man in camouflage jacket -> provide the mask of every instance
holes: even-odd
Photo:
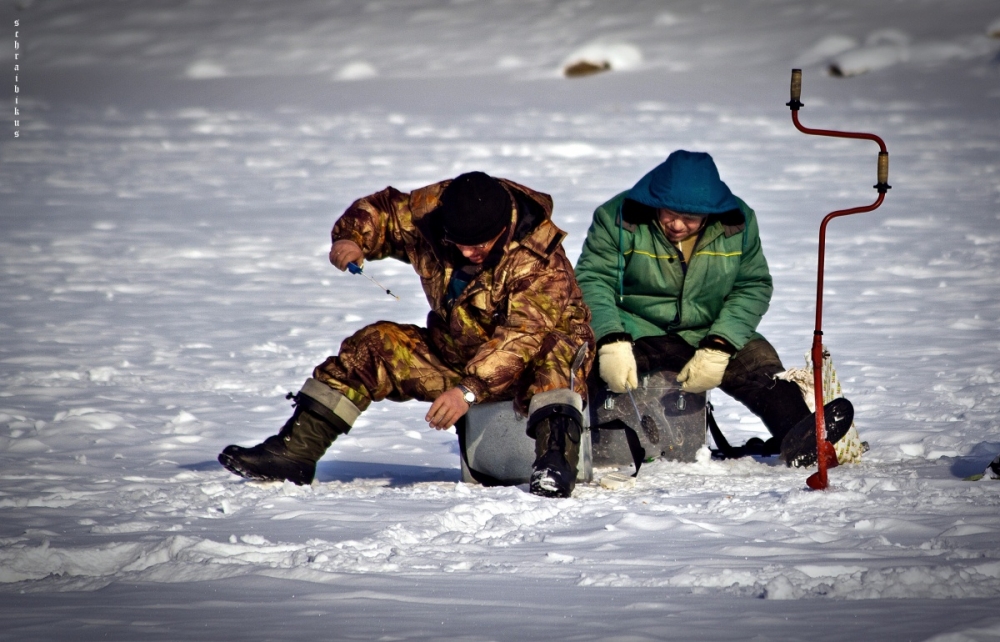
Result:
[[[536,437],[536,456],[530,491],[540,495],[569,496],[575,480],[587,376],[592,361],[589,357],[571,378],[570,364],[581,345],[591,354],[594,342],[589,313],[561,243],[566,234],[551,222],[552,198],[511,181],[473,172],[405,193],[390,187],[354,202],[333,226],[330,262],[340,269],[389,256],[411,264],[419,276],[430,307],[425,327],[380,320],[344,340],[339,353],[317,366],[296,397],[296,411],[279,434],[252,448],[228,446],[218,458],[233,473],[252,479],[286,479],[300,484],[312,482],[316,463],[336,437],[347,432],[372,401],[416,399],[433,402],[425,418],[436,429],[448,429],[464,416],[472,403],[511,399],[519,412],[528,415],[529,433]]]

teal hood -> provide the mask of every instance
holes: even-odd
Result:
[[[666,208],[679,213],[705,216],[739,210],[739,203],[729,188],[721,179],[717,168],[709,153],[679,150],[670,154],[666,160],[642,177],[626,194],[626,198],[651,208]]]

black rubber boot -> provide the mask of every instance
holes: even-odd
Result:
[[[816,418],[815,413],[811,413],[790,430],[781,442],[781,455],[787,466],[806,467],[816,463],[817,457],[815,430]],[[844,398],[837,398],[824,405],[824,421],[827,441],[834,445],[846,435],[853,423],[854,410],[851,402]]]
[[[739,385],[724,391],[742,403],[761,420],[778,443],[805,417],[811,414],[798,385],[792,382],[774,378],[765,374],[754,374],[741,379]]]
[[[260,481],[290,481],[298,485],[311,485],[315,475],[316,462],[320,459],[338,435],[348,433],[350,426],[323,404],[300,392],[295,397],[295,411],[278,434],[270,437],[260,444],[249,448],[233,445],[226,447],[217,458],[227,470],[245,478]]]
[[[570,497],[574,488],[578,472],[582,426],[582,415],[574,406],[566,404],[551,404],[542,407],[532,413],[528,420],[528,435],[534,437],[536,458],[529,484],[529,489],[532,494],[548,497]]]

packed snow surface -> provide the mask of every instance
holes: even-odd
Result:
[[[40,2],[5,2],[2,20],[21,57],[3,64],[3,110],[10,115],[0,149],[0,640],[262,639],[885,640],[982,641],[1000,639],[1000,483],[963,481],[1000,452],[1000,39],[1000,10],[992,0],[667,2],[369,0]],[[461,483],[455,435],[427,428],[422,403],[377,403],[328,452],[311,487],[246,482],[222,470],[214,456],[229,443],[252,444],[277,431],[291,410],[285,398],[352,332],[377,319],[423,324],[427,304],[409,265],[372,261],[364,270],[402,298],[398,301],[327,262],[330,226],[353,199],[390,185],[405,190],[476,168],[553,195],[568,254],[576,259],[594,207],[628,187],[676,148],[709,151],[731,189],[755,209],[777,290],[761,328],[790,366],[801,366],[814,332],[817,230],[825,213],[873,202],[877,148],[873,143],[804,136],[792,127],[786,103],[790,68],[804,68],[801,120],[806,126],[876,132],[890,148],[890,190],[879,210],[831,222],[828,233],[823,331],[862,437],[872,446],[861,463],[832,469],[829,491],[809,491],[804,472],[767,459],[647,463],[632,490],[581,485],[569,500],[538,499],[523,487],[487,488]],[[766,433],[759,420],[721,393],[713,394],[716,416],[733,442]],[[590,57],[611,61],[611,71],[579,80],[561,77],[565,62]]]

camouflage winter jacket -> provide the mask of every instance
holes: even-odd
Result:
[[[444,244],[441,223],[434,211],[450,179],[421,188],[408,194],[391,187],[353,202],[333,227],[332,240],[350,239],[359,245],[368,261],[391,257],[414,265],[431,308],[426,321],[434,347],[446,363],[465,373],[461,383],[471,389],[480,400],[510,397],[515,383],[538,356],[544,338],[552,332],[564,335],[573,345],[594,344],[589,308],[585,305],[571,265],[561,244],[566,234],[551,221],[552,197],[504,179],[498,179],[512,197],[512,221],[505,242],[498,242],[483,268],[449,307],[446,292],[454,270],[467,263],[454,246]]]

